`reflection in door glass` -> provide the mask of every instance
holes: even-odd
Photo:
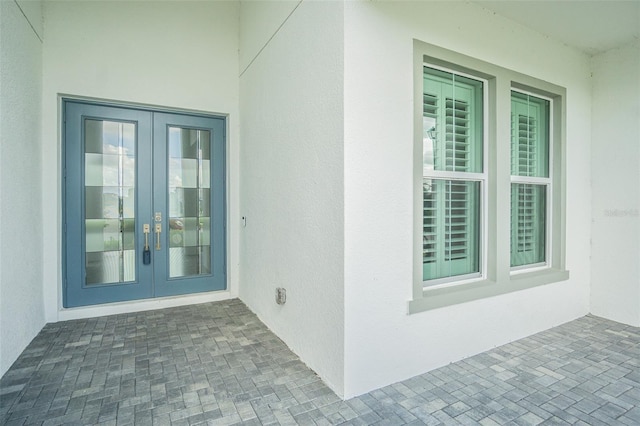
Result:
[[[86,119],[84,123],[85,139],[85,260],[86,274],[85,281],[87,285],[135,281],[135,210],[136,126],[132,123]]]
[[[169,276],[172,278],[201,275],[211,274],[210,221],[210,202],[211,198],[210,165],[210,132],[205,130],[187,129],[169,126],[168,148],[169,152],[169,248]]]

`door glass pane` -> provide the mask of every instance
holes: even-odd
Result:
[[[210,221],[211,183],[210,178],[210,131],[203,130],[169,127],[168,149],[169,155],[168,185],[169,189],[169,276],[172,278],[211,274]]]
[[[135,280],[135,213],[136,127],[135,123],[86,119],[84,123],[85,141],[85,259],[86,277],[84,282],[88,285],[131,282]]]

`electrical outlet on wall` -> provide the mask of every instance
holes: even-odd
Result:
[[[282,305],[286,303],[286,289],[282,288],[276,288],[276,303],[280,305]]]

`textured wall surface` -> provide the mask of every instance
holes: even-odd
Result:
[[[248,220],[241,232],[241,276],[240,295],[250,308],[338,393],[342,393],[344,312],[343,281],[344,260],[343,237],[343,5],[339,2],[303,2],[282,26],[274,24],[267,27],[281,29],[274,35],[253,32],[249,20],[258,13],[250,13],[243,2],[243,13],[248,13],[242,25],[241,44],[260,45],[271,40],[241,77],[241,203],[241,210]],[[287,288],[286,305],[275,304],[275,287]],[[276,13],[271,19],[284,19]]]
[[[462,2],[347,2],[345,8],[345,322],[345,396],[353,396],[415,375],[584,315],[589,310],[590,148],[591,98],[588,57],[477,6]],[[407,301],[412,298],[413,220],[413,38],[553,83],[567,88],[567,238],[566,263],[571,275],[570,280],[531,289],[415,314],[407,315]],[[510,221],[507,210],[499,222]]]
[[[0,365],[0,377],[10,367],[20,353],[45,324],[43,311],[42,270],[43,257],[42,242],[41,125],[42,73],[42,16],[39,2],[29,2],[26,14],[14,1],[1,1],[0,6],[0,130]]]
[[[593,82],[592,163],[592,204],[593,208],[592,247],[592,288],[591,297],[592,313],[638,327],[640,323],[640,41],[632,44],[592,57]]]
[[[266,46],[273,35],[276,34],[280,27],[300,4],[302,0],[257,1],[250,0],[246,1],[240,0],[240,20],[241,34],[239,54],[240,72],[242,73],[257,56],[262,49]]]

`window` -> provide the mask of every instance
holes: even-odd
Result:
[[[431,283],[446,282],[451,277],[463,275],[480,275],[481,185],[484,181],[483,168],[483,82],[452,73],[424,66],[422,167],[423,171],[423,280]]]
[[[546,223],[547,195],[551,181],[549,177],[549,101],[520,92],[512,91],[511,98],[511,254],[511,267],[519,267],[535,265],[544,265],[546,261]]]
[[[415,101],[414,154],[414,220],[413,297],[409,304],[410,313],[502,294],[567,279],[570,274],[565,269],[564,127],[565,88],[416,40],[414,44],[414,97]]]

